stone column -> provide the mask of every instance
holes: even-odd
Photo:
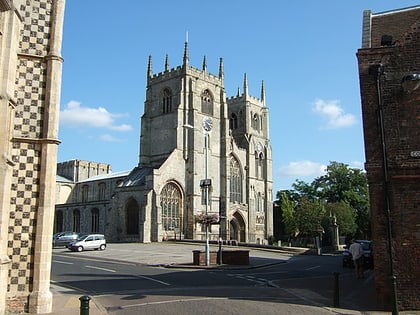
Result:
[[[0,137],[0,280],[0,314],[6,314],[7,296],[8,275],[10,260],[8,254],[8,235],[10,204],[10,192],[13,162],[11,159],[11,133],[13,129],[13,118],[15,106],[14,93],[14,84],[16,75],[17,59],[17,50],[19,43],[19,32],[22,24],[19,18],[13,10],[12,3],[8,1],[4,1],[0,0],[0,28],[3,32],[0,36]]]
[[[46,57],[47,65],[47,80],[45,106],[43,125],[43,134],[40,140],[42,145],[40,178],[41,186],[39,197],[39,206],[37,214],[37,231],[35,241],[33,289],[29,297],[29,312],[38,314],[41,313],[48,313],[52,311],[52,294],[50,290],[51,257],[52,251],[52,238],[54,222],[55,198],[57,154],[59,141],[58,136],[59,113],[60,107],[62,64],[61,50],[65,4],[65,0],[55,0],[53,4],[51,22],[50,50]]]

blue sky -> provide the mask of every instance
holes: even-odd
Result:
[[[164,70],[165,57],[168,53],[171,68],[181,65],[185,39],[188,32],[191,65],[200,68],[205,55],[209,73],[218,74],[219,58],[224,60],[226,96],[235,96],[238,88],[242,90],[244,73],[248,74],[249,94],[260,98],[261,80],[265,83],[267,105],[270,111],[270,131],[273,153],[273,190],[289,189],[297,179],[310,183],[316,177],[322,175],[330,160],[345,163],[351,167],[362,168],[365,160],[363,139],[358,71],[356,54],[361,45],[363,10],[370,10],[374,13],[418,5],[418,1],[354,0],[350,1],[314,0],[281,1],[277,0],[215,0],[211,1],[183,0],[127,1],[81,0],[67,0],[62,53],[64,57],[59,136],[62,142],[59,147],[59,162],[75,159],[87,160],[112,164],[113,172],[130,170],[138,164],[140,125],[145,95],[148,56],[152,54],[154,74]]]

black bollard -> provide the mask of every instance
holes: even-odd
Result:
[[[339,274],[338,272],[334,272],[333,274],[334,278],[333,300],[333,306],[336,307],[340,307],[339,296]]]
[[[92,299],[90,298],[92,297],[84,295],[86,296],[82,296],[79,298],[80,302],[80,315],[89,315],[89,301]]]

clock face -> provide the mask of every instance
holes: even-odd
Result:
[[[209,131],[211,131],[213,124],[212,118],[207,116],[203,118],[202,127],[203,125],[204,130],[208,132]]]
[[[258,143],[257,146],[257,151],[259,151],[259,153],[262,149],[262,147],[260,143]]]

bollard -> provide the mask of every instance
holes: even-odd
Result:
[[[338,272],[334,272],[333,274],[334,278],[333,300],[333,306],[336,307],[340,307],[339,296],[339,274]]]
[[[79,298],[80,302],[80,315],[89,315],[89,301],[92,299],[90,298],[92,297],[84,295],[86,296],[82,296]]]

